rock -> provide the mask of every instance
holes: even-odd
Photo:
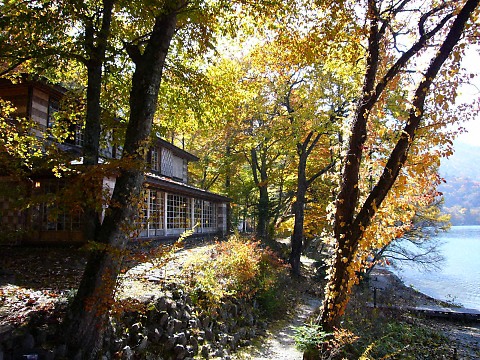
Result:
[[[255,322],[255,320],[252,314],[250,313],[245,316],[245,318],[246,324],[250,326],[253,326]]]
[[[208,341],[213,341],[214,339],[214,335],[213,331],[209,329],[205,329],[205,339]]]
[[[147,348],[148,344],[148,338],[146,337],[144,337],[140,342],[137,348],[137,350],[141,352],[145,350]]]
[[[194,357],[196,354],[197,353],[192,346],[188,345],[186,347],[187,353],[189,357]]]
[[[231,344],[233,349],[234,349],[239,346],[240,341],[242,338],[242,337],[238,332],[233,336]]]
[[[187,343],[187,339],[185,333],[181,332],[174,336],[175,340],[175,343],[178,344],[185,346]]]
[[[185,309],[183,312],[182,317],[181,319],[187,323],[190,321],[192,317],[191,316],[190,312],[189,312]]]
[[[176,359],[181,360],[182,360],[186,357],[188,353],[186,349],[183,345],[177,344],[174,348],[174,354],[176,355]]]
[[[193,335],[191,338],[190,336],[188,343],[189,341],[190,346],[191,346],[193,351],[193,355],[196,355],[198,353],[199,347],[199,343],[197,339]]]
[[[124,347],[122,353],[122,360],[129,360],[133,359],[134,354],[132,349],[128,345]]]
[[[198,326],[198,320],[196,319],[190,319],[188,322],[188,326],[190,329],[195,328],[199,327]]]
[[[241,327],[241,329],[240,327],[235,335],[239,337],[240,339],[245,338],[246,338],[247,332],[247,330],[243,327]]]
[[[176,302],[170,299],[168,299],[167,302],[167,310],[170,315],[177,309],[177,305]]]
[[[263,329],[267,329],[268,325],[268,323],[264,321],[259,321],[257,325],[259,328]]]
[[[150,339],[155,343],[159,343],[161,341],[163,330],[159,328],[155,328],[151,335],[150,334]]]
[[[226,323],[219,323],[218,326],[219,331],[224,332],[222,333],[227,333],[229,331],[228,326]]]
[[[209,359],[210,350],[210,346],[208,345],[204,345],[203,347],[202,345],[201,353],[202,357],[206,358],[204,359]]]
[[[164,346],[166,351],[169,351],[173,349],[175,345],[175,340],[177,340],[173,337],[170,337],[165,341]]]
[[[175,325],[174,319],[170,319],[166,327],[166,332],[168,336],[173,336]]]
[[[202,327],[205,329],[209,327],[210,325],[211,320],[210,317],[206,316],[201,320]]]
[[[237,317],[238,315],[238,309],[237,305],[232,303],[230,309],[230,313],[232,317]]]
[[[172,298],[176,300],[177,300],[181,299],[184,294],[183,290],[181,289],[176,289],[172,291]]]
[[[138,322],[134,323],[131,327],[131,331],[133,331],[137,333],[142,329],[142,324]]]
[[[159,315],[160,315],[160,318],[158,323],[160,327],[164,327],[167,323],[169,319],[169,316],[167,312],[166,311],[162,311]]]
[[[227,320],[229,318],[229,314],[227,310],[226,312],[223,308],[220,312],[220,318],[223,320]]]
[[[118,338],[115,338],[112,345],[112,350],[113,352],[117,352],[121,350],[123,346],[123,340]]]
[[[224,358],[225,353],[224,355],[224,350],[222,348],[218,348],[218,350],[217,348],[213,355],[214,357],[218,357],[224,359],[225,357]]]
[[[155,306],[158,311],[161,312],[168,310],[167,301],[165,297],[160,297],[157,301]]]
[[[226,346],[226,345],[228,341],[228,335],[224,334],[224,333],[218,335],[220,345],[223,347]]]
[[[180,332],[183,327],[183,325],[182,321],[175,319],[173,319],[174,325],[174,331],[175,333]]]

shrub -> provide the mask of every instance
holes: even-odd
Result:
[[[187,285],[190,289],[193,300],[207,308],[215,307],[222,299],[232,296],[248,299],[257,298],[263,304],[268,304],[282,274],[286,273],[286,265],[269,249],[262,249],[259,242],[243,239],[236,235],[232,235],[226,242],[218,242],[211,249],[191,257],[184,267]]]

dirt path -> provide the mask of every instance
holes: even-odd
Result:
[[[232,359],[244,359],[261,360],[265,359],[288,360],[299,360],[303,359],[303,353],[295,348],[294,335],[294,328],[303,325],[307,319],[321,303],[321,300],[304,294],[303,303],[299,305],[293,318],[281,327],[270,331],[265,342],[233,356]]]

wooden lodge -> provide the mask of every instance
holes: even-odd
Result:
[[[148,239],[163,239],[177,237],[186,230],[194,228],[194,232],[197,236],[210,235],[223,235],[227,232],[226,215],[229,198],[193,186],[188,183],[188,162],[199,160],[196,156],[158,137],[149,151],[147,169],[145,176],[142,208],[139,221],[139,229],[135,233],[137,238]],[[0,164],[0,222],[1,230],[0,241],[39,243],[83,243],[81,212],[60,208],[51,203],[43,203],[20,210],[14,206],[18,196],[13,190],[18,184],[18,180],[13,180]],[[64,91],[61,87],[52,86],[40,81],[25,81],[15,85],[4,79],[0,79],[0,98],[9,101],[16,107],[14,118],[28,118],[33,120],[39,125],[35,135],[43,141],[49,140],[45,132],[53,124],[52,114],[57,111]],[[31,176],[25,180],[27,192],[49,194],[58,192],[62,187],[62,179],[55,178],[51,173],[37,173],[33,170]],[[70,153],[77,163],[81,163],[83,138],[81,129],[77,126],[72,126],[70,130],[71,134],[61,145],[62,149]],[[101,151],[101,157],[104,162],[119,156],[121,149],[108,146]],[[103,178],[103,188],[111,192],[115,184],[115,178]]]

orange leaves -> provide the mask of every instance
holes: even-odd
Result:
[[[187,276],[187,286],[191,288],[194,298],[200,303],[212,308],[223,298],[229,296],[250,297],[269,289],[277,282],[279,274],[285,270],[285,266],[282,261],[278,259],[272,251],[260,248],[260,243],[232,236],[228,241],[217,243],[209,251],[198,254],[187,262],[184,268],[184,272]]]

